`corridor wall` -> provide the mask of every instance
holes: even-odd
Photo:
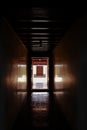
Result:
[[[68,121],[73,128],[75,128],[77,127],[78,109],[78,95],[79,79],[80,61],[80,51],[81,33],[81,22],[83,18],[81,19],[77,19],[74,23],[69,29],[66,33],[63,38],[57,45],[53,52],[54,72],[54,91],[59,91],[68,92],[68,94],[64,94],[59,98],[59,102],[62,110]]]
[[[21,86],[25,92],[27,89],[27,81],[26,77],[27,73],[25,70],[27,69],[26,63],[27,65],[27,50],[26,48],[21,41],[14,31],[13,29],[5,18],[1,18],[0,21],[0,81],[1,79],[0,86],[0,129],[3,129],[10,130],[14,122],[21,107],[24,101],[25,95],[26,97],[26,93],[27,92],[24,93],[20,91],[19,92],[17,91],[21,89]],[[23,81],[20,87],[19,82],[24,80],[24,84],[23,86]],[[25,66],[25,67],[24,71],[22,68],[20,70],[20,66]],[[20,75],[22,72],[23,71],[24,75]],[[18,77],[21,76],[23,77]]]

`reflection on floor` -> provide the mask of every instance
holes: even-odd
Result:
[[[33,126],[38,127],[43,127],[48,126],[48,121],[47,116],[48,118],[48,113],[49,99],[49,94],[46,92],[34,92],[31,94],[31,98],[32,110],[32,115],[33,121],[32,119],[33,123],[32,121],[33,125]]]
[[[47,128],[50,129],[48,128],[55,130],[53,129],[64,130],[72,130],[72,129],[67,119],[66,118],[66,117],[60,106],[60,102],[59,104],[58,100],[64,92],[51,93],[45,92],[32,92],[30,93],[29,93],[27,97],[26,102],[21,110],[15,123],[12,130],[22,129],[26,130],[24,129],[43,129]]]

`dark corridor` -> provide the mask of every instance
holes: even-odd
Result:
[[[87,52],[84,43],[87,43],[87,38],[86,34],[87,30],[87,16],[85,8],[82,11],[81,9],[75,10],[67,10],[63,8],[50,8],[37,6],[30,8],[7,8],[6,10],[2,9],[0,17],[0,60],[1,58],[0,67],[0,80],[1,78],[0,87],[1,85],[0,92],[0,100],[1,104],[0,109],[0,130],[7,129],[5,130],[30,129],[41,129],[76,130],[80,128],[80,130],[84,130],[83,126],[87,125],[84,121],[86,118],[85,113],[83,112],[86,107],[84,107],[84,99],[87,92],[84,93],[83,92],[85,85],[80,83],[82,80],[80,72],[80,66],[85,69],[81,69],[83,76],[86,66],[86,60],[85,55]],[[44,57],[49,59],[46,69],[45,63],[44,66],[35,63],[32,70],[32,58],[38,58],[39,57],[40,59]],[[39,88],[40,87],[42,89],[32,89],[32,79],[37,80],[38,77],[38,81],[34,84]],[[48,87],[42,87],[43,83],[42,84],[42,79],[46,81]],[[32,71],[34,68],[34,78],[32,78]],[[80,58],[81,48],[83,56]],[[80,106],[82,111],[80,113]],[[48,75],[45,74],[46,70]],[[80,46],[80,41],[82,46]],[[82,97],[82,92],[84,94]],[[37,68],[35,71],[35,67]]]

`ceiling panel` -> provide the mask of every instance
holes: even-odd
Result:
[[[3,15],[9,22],[19,37],[23,42],[26,47],[31,49],[31,51],[48,51],[53,50],[53,49],[60,41],[63,37],[66,32],[70,27],[76,19],[80,18],[84,14],[84,10],[83,12],[79,10],[77,11],[70,10],[66,11],[65,9],[61,8],[45,8],[37,7],[34,7],[30,8],[10,8],[6,10],[7,11],[3,13]]]

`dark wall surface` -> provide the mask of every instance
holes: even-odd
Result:
[[[24,96],[23,97],[21,92],[17,92],[17,90],[19,87],[18,79],[19,77],[19,69],[21,69],[17,66],[20,65],[24,64],[26,67],[27,59],[27,50],[23,44],[19,39],[18,37],[10,26],[7,21],[4,18],[0,20],[0,81],[1,79],[0,84],[0,128],[1,130],[3,129],[10,130],[11,127],[14,122],[15,119],[20,108],[23,103],[24,98],[26,94],[24,94]],[[25,83],[23,87],[24,87],[25,91],[27,88],[27,84]]]
[[[69,92],[69,98],[68,96],[66,101],[66,96],[65,98],[63,94],[61,99],[59,99],[59,100],[61,107],[66,116],[66,117],[72,126],[73,128],[77,128],[78,116],[79,108],[78,101],[79,103],[78,95],[78,91],[80,88],[79,83],[79,79],[80,63],[81,45],[80,47],[81,39],[81,27],[83,26],[82,23],[82,19],[78,19],[70,28],[67,32],[64,37],[54,50],[53,54],[54,56],[54,61],[53,59],[54,65],[61,65],[63,66],[60,73],[61,74],[63,78],[63,82],[62,83],[54,82],[54,90],[59,90],[64,91],[64,90]],[[55,68],[54,66],[54,70],[55,72]],[[55,73],[54,76],[55,78]],[[61,100],[62,98],[62,102]],[[62,103],[63,102],[65,103]]]

